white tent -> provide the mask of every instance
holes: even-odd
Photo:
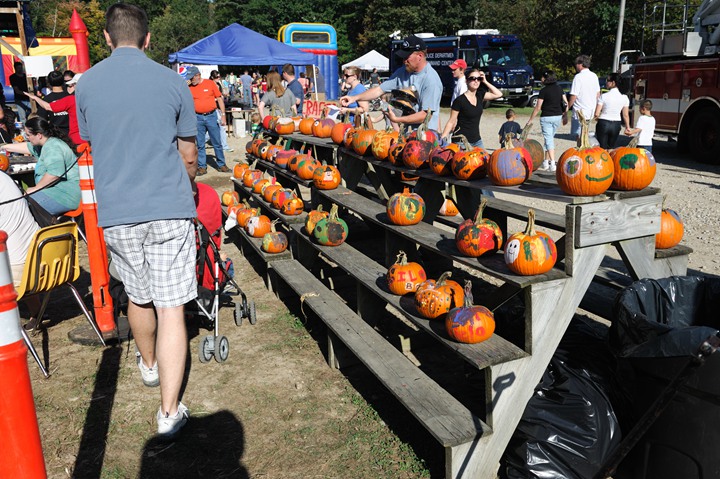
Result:
[[[377,50],[373,50],[351,62],[342,65],[343,70],[348,67],[353,66],[357,67],[361,69],[370,71],[376,68],[380,71],[389,71],[389,59],[376,51]]]

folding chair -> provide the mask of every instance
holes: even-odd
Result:
[[[83,226],[80,225],[83,219],[83,207],[82,202],[77,209],[67,212],[57,217],[57,222],[60,223],[69,221],[78,224],[78,233],[85,243],[87,244],[87,239],[83,231]]]
[[[68,286],[74,297],[93,329],[105,346],[104,340],[101,334],[76,288],[70,283],[79,277],[80,271],[78,260],[78,226],[73,221],[44,227],[37,231],[31,243],[23,272],[22,281],[18,289],[18,300],[34,295],[45,293],[38,316],[38,321],[42,318],[48,304],[52,290],[62,286]],[[24,328],[20,328],[24,339],[31,353],[45,376],[49,377],[48,371],[43,365]]]

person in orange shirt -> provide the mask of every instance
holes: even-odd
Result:
[[[187,68],[186,76],[194,102],[197,121],[197,133],[196,142],[198,151],[197,170],[197,177],[207,173],[205,141],[206,130],[209,135],[215,154],[215,159],[218,171],[227,172],[232,171],[226,166],[224,153],[221,142],[220,126],[225,126],[225,106],[222,95],[215,82],[209,79],[202,79],[199,69],[195,65]],[[221,115],[219,125],[216,111],[219,107]]]

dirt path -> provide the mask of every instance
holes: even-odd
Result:
[[[154,439],[154,418],[159,402],[159,390],[143,388],[135,363],[133,347],[98,348],[72,344],[66,334],[85,322],[68,296],[56,293],[48,311],[52,319],[43,335],[33,337],[34,344],[49,351],[51,378],[45,381],[34,364],[29,362],[49,477],[172,478],[390,478],[441,477],[444,460],[432,441],[384,390],[359,370],[349,370],[345,376],[328,368],[318,345],[324,343],[313,323],[305,324],[301,310],[290,309],[268,292],[253,264],[245,260],[231,244],[223,247],[234,260],[237,277],[246,295],[257,303],[258,325],[235,327],[230,308],[221,310],[220,327],[231,343],[228,362],[200,364],[196,357],[199,340],[207,331],[190,322],[188,376],[183,400],[190,409],[193,417],[180,439],[168,445]],[[668,195],[667,206],[677,210],[686,222],[685,242],[695,250],[690,263],[693,273],[720,275],[720,261],[710,254],[714,227],[720,223],[720,167],[702,165],[677,155],[672,145],[658,142],[655,149],[659,167],[654,184]],[[498,107],[488,110],[482,119],[482,134],[488,148],[498,147],[496,134],[504,118],[504,108]],[[200,180],[222,191],[230,187],[229,176],[212,171]],[[229,163],[243,155],[245,140],[230,138],[235,151],[229,154]],[[78,285],[82,291],[88,291],[90,277],[84,272]],[[557,150],[562,151],[572,143],[561,133]],[[523,125],[528,115],[520,115],[518,121]],[[532,135],[541,141],[539,127]]]

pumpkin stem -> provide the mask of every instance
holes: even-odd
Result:
[[[329,214],[329,220],[337,220],[338,214],[338,206],[337,204],[333,204],[331,208],[331,210]]]
[[[520,140],[523,144],[526,141],[532,127],[532,123],[528,123],[523,129],[520,136]]]
[[[396,263],[398,263],[402,265],[407,265],[407,257],[406,253],[402,250],[400,250],[396,258]]]
[[[637,148],[637,145],[639,141],[639,135],[635,135],[631,140],[627,146],[627,148]]]
[[[532,208],[528,210],[528,223],[524,232],[524,234],[530,236],[534,236],[536,235],[535,226],[535,215],[534,208],[533,210]]]
[[[270,226],[271,230],[272,233],[276,232],[276,226],[275,226],[278,221],[280,221],[280,219],[279,218],[272,221]]]
[[[471,308],[473,305],[472,284],[470,280],[465,280],[464,291],[465,295],[464,302],[464,307],[467,308]]]
[[[452,276],[452,272],[448,271],[443,273],[442,274],[436,282],[436,286],[440,286],[445,285],[446,281]]]
[[[459,135],[464,145],[465,152],[466,151],[470,151],[472,150],[472,146],[464,135]]]
[[[483,218],[482,215],[483,211],[486,206],[488,202],[488,200],[484,197],[482,197],[481,200],[480,204],[478,208],[473,222],[478,225]]]
[[[582,150],[591,148],[589,136],[589,124],[586,120],[581,110],[578,110],[577,113],[580,121],[581,127],[580,142],[579,149]]]

